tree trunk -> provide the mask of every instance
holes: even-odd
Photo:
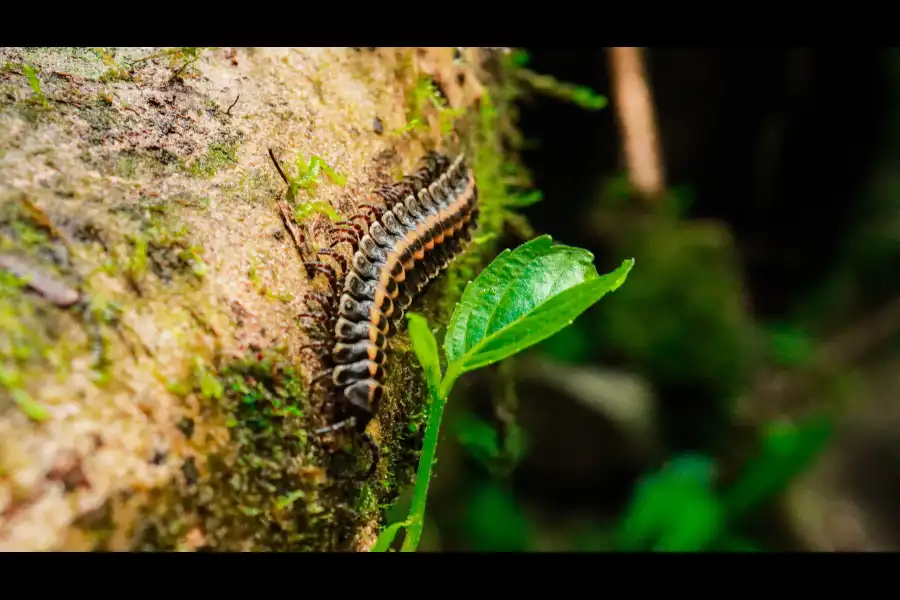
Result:
[[[306,382],[322,367],[313,353],[298,348],[308,342],[300,297],[326,283],[308,278],[298,253],[323,244],[330,206],[345,219],[368,191],[410,170],[426,148],[447,148],[446,121],[455,108],[457,140],[470,156],[500,152],[477,107],[494,80],[486,69],[491,53],[470,49],[456,62],[451,49],[1,48],[0,53],[0,383],[0,550],[110,549],[325,550],[369,548],[377,535],[384,506],[392,502],[415,468],[425,395],[421,374],[402,334],[390,355],[386,399],[372,429],[383,454],[374,477],[363,483],[334,476],[344,467],[364,466],[369,452],[348,435],[318,436],[311,431],[326,424],[321,391],[308,392]],[[469,252],[467,261],[427,295],[420,310],[442,323],[458,297],[461,283],[492,253],[489,242]],[[266,153],[270,147],[300,187],[290,195]],[[450,104],[442,110],[422,81],[437,82]],[[503,220],[487,215],[478,234],[496,233]],[[479,180],[493,177],[486,166],[474,165]],[[298,152],[309,170],[297,172]]]

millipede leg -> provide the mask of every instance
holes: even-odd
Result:
[[[364,213],[357,213],[353,215],[348,219],[352,221],[357,219],[361,219],[365,221],[367,227],[371,226],[374,220],[374,218]]]
[[[359,239],[367,233],[356,223],[352,223],[349,221],[339,221],[334,224],[334,228],[340,231],[353,232],[356,236],[356,242],[359,243]]]
[[[358,239],[365,235],[365,230],[357,223],[352,222],[352,220],[345,220],[343,221],[339,221],[333,224],[336,227],[346,228],[348,227],[353,229],[357,233]]]
[[[374,214],[376,218],[380,217],[384,210],[383,208],[372,204],[366,203],[362,203],[358,205],[358,210],[366,209]]]
[[[329,316],[327,313],[319,311],[314,312],[306,313],[299,313],[295,315],[298,318],[311,318],[323,322],[327,322]]]
[[[337,285],[337,275],[333,267],[323,262],[312,261],[303,263],[309,273],[310,271],[317,272],[324,274],[328,280],[331,288],[334,295],[337,296],[338,292]]]
[[[309,304],[309,299],[315,300],[323,308],[331,305],[334,299],[333,295],[328,293],[316,292],[311,292],[303,295],[301,298],[302,304]]]
[[[320,435],[341,429],[345,427],[355,425],[356,421],[356,417],[351,417],[331,425],[318,429],[314,431],[315,434]]]
[[[327,377],[331,375],[332,371],[331,369],[328,369],[313,376],[309,381],[308,386],[311,392],[315,385],[323,381],[327,381]]]
[[[297,349],[298,352],[305,350],[328,349],[332,344],[328,341],[324,341],[322,342],[316,342],[299,346]]]
[[[317,252],[317,256],[329,256],[333,258],[338,263],[341,268],[343,273],[347,272],[348,266],[347,259],[342,255],[335,253],[330,247],[325,249],[319,249]]]
[[[364,432],[360,436],[369,448],[372,454],[372,458],[369,469],[361,476],[354,479],[364,480],[369,479],[375,471],[380,461],[381,454],[378,446],[368,433]]]
[[[331,241],[330,247],[333,248],[341,243],[347,243],[353,246],[357,245],[359,243],[359,239],[351,235],[349,231],[345,230],[335,230],[329,236],[329,241]]]

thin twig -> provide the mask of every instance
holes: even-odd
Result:
[[[288,207],[280,197],[275,200],[279,208],[283,223],[290,234],[301,260],[305,260],[302,241],[304,236],[297,230],[296,224],[293,219],[293,215]]]
[[[232,104],[229,106],[225,113],[226,115],[230,116],[231,109],[236,105],[240,97],[240,93],[239,93]]]

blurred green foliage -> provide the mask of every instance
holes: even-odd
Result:
[[[531,522],[522,512],[513,494],[502,488],[496,480],[488,480],[474,488],[469,498],[465,515],[464,527],[473,550],[487,552],[518,552],[530,550],[534,535]]]
[[[770,354],[774,363],[781,366],[792,367],[803,365],[809,360],[815,348],[815,344],[812,338],[800,328],[789,323],[771,324],[768,329]]]
[[[727,401],[746,386],[751,370],[756,332],[754,324],[745,311],[742,285],[732,246],[725,231],[712,224],[697,224],[660,220],[635,230],[624,246],[641,258],[642,269],[606,309],[596,314],[596,341],[610,347],[654,381],[666,384],[700,383],[714,395]]]
[[[726,402],[746,387],[759,356],[760,344],[765,338],[747,311],[739,261],[733,240],[724,226],[714,222],[683,220],[682,216],[693,201],[693,192],[689,187],[676,188],[656,204],[657,213],[647,214],[636,211],[627,180],[620,176],[606,180],[598,203],[601,209],[593,216],[615,252],[640,257],[642,268],[629,285],[601,310],[589,312],[583,319],[542,344],[540,351],[562,362],[577,364],[593,362],[611,354],[639,371],[650,380],[659,385],[699,385]],[[779,352],[785,340],[772,338]]]
[[[703,455],[687,455],[674,458],[659,472],[650,476],[637,486],[631,505],[621,524],[617,544],[617,550],[692,551],[703,550],[711,546],[724,526],[724,511],[714,492],[715,461]]]
[[[646,474],[635,487],[629,504],[615,527],[593,526],[577,531],[572,541],[573,549],[588,551],[607,550],[623,551],[694,552],[706,551],[747,552],[765,551],[764,547],[742,531],[743,519],[772,501],[789,486],[792,480],[804,472],[825,447],[833,431],[832,419],[817,415],[797,424],[781,422],[768,424],[758,449],[747,463],[736,481],[724,487],[718,484],[719,463],[715,458],[701,453],[686,453],[673,457],[657,471]],[[525,516],[513,493],[494,479],[476,485],[469,491],[464,529],[473,551],[525,551],[534,547],[535,527]],[[479,461],[490,461],[498,451],[496,434],[487,423],[468,417],[457,422],[457,432],[467,450]]]
[[[830,419],[816,415],[799,424],[784,422],[769,423],[764,433],[760,451],[757,456],[747,464],[739,480],[723,493],[722,500],[731,519],[738,518],[786,488],[794,477],[803,472],[825,447],[833,432],[833,425]]]

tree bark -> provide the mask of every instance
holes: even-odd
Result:
[[[425,386],[401,335],[392,353],[386,400],[374,428],[383,456],[375,476],[365,484],[332,476],[335,463],[369,460],[362,444],[343,452],[334,446],[351,438],[321,438],[310,432],[325,424],[321,393],[307,390],[307,379],[322,368],[316,357],[299,347],[310,340],[298,317],[305,292],[323,289],[324,281],[308,279],[295,244],[295,233],[303,250],[323,244],[327,215],[313,209],[329,205],[344,219],[370,189],[410,170],[425,148],[445,148],[439,107],[415,100],[423,78],[430,77],[442,88],[451,109],[472,110],[491,78],[482,67],[480,51],[471,51],[468,62],[453,61],[452,49],[206,49],[188,48],[52,49],[1,48],[0,73],[0,550],[307,550],[366,549],[375,541],[382,513],[414,471]],[[312,156],[320,157],[337,175],[305,178],[295,197],[289,194],[266,154],[270,146],[294,178],[298,151],[307,167]],[[444,316],[459,292],[453,276],[424,299],[424,312]],[[499,226],[496,219],[484,219],[481,234]],[[461,124],[462,147],[473,148]]]

